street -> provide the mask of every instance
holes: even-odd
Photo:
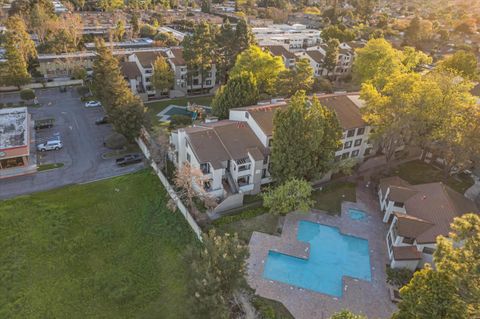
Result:
[[[24,194],[45,190],[76,183],[82,183],[124,174],[137,170],[143,167],[142,163],[125,167],[117,167],[114,158],[103,159],[102,154],[111,151],[103,146],[104,138],[112,132],[110,124],[102,125],[96,125],[95,120],[104,115],[102,108],[85,108],[74,88],[69,88],[67,92],[62,93],[57,89],[37,90],[36,93],[41,107],[28,107],[33,120],[45,118],[55,118],[55,125],[51,128],[37,131],[35,144],[41,143],[56,133],[60,134],[63,145],[63,149],[57,151],[37,152],[37,164],[56,163],[64,163],[63,167],[56,169],[23,176],[9,178],[0,180],[0,200]],[[0,102],[19,101],[18,94],[0,94]]]

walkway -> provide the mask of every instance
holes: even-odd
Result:
[[[341,216],[332,216],[325,213],[302,213],[294,212],[286,216],[281,237],[254,232],[249,244],[250,254],[248,261],[248,281],[251,287],[261,296],[282,302],[296,319],[327,319],[334,313],[344,309],[349,309],[355,313],[364,314],[371,318],[389,318],[396,307],[390,301],[386,283],[385,267],[387,260],[385,238],[387,228],[382,222],[378,203],[371,190],[365,187],[357,187],[357,203],[343,202]],[[301,243],[296,239],[299,220],[307,220],[339,228],[342,233],[368,239],[369,243],[372,281],[368,282],[347,277],[343,278],[343,296],[339,298],[300,288],[263,278],[264,266],[269,250],[273,250],[302,258],[308,258],[308,244]],[[357,221],[350,219],[347,213],[349,208],[356,208],[367,212],[368,216],[367,220]]]

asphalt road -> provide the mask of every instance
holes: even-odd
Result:
[[[52,163],[64,163],[62,168],[37,173],[30,175],[9,178],[0,180],[0,200],[16,196],[55,188],[71,184],[83,183],[105,178],[121,175],[132,172],[144,167],[144,163],[123,167],[115,166],[115,159],[103,159],[101,155],[109,151],[103,144],[103,140],[112,130],[111,125],[96,125],[95,120],[104,114],[102,108],[85,108],[78,95],[74,89],[70,89],[65,93],[60,93],[58,89],[49,89],[36,91],[41,107],[28,108],[34,119],[55,117],[55,124],[53,128],[38,131],[36,135],[37,144],[56,133],[60,133],[64,145],[63,149],[57,151],[37,152],[37,164]],[[0,102],[5,102],[18,100],[18,94],[0,94]]]

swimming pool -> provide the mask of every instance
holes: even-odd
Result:
[[[350,218],[354,220],[361,221],[367,219],[367,215],[366,212],[352,208],[349,208],[348,210],[348,214]]]
[[[297,236],[298,240],[310,243],[310,256],[307,260],[271,251],[268,255],[263,274],[264,278],[278,281],[295,286],[338,297],[342,296],[342,277],[347,276],[371,282],[371,276],[368,240],[341,234],[337,228],[307,221],[300,221]]]

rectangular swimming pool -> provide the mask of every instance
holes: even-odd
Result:
[[[347,276],[371,282],[370,262],[368,240],[341,234],[338,228],[307,221],[300,221],[297,236],[298,240],[310,243],[310,256],[307,260],[271,251],[268,255],[263,275],[265,278],[330,295],[340,297],[343,289],[342,278]]]

